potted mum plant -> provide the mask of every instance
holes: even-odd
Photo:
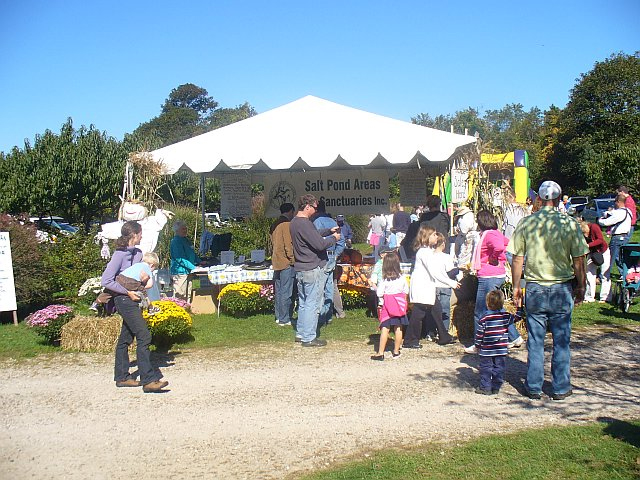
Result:
[[[74,317],[74,313],[70,307],[63,305],[51,305],[29,315],[26,319],[26,324],[31,327],[50,344],[59,345],[62,326],[68,322]]]

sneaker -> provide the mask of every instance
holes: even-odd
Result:
[[[399,353],[392,353],[392,358],[395,359],[396,359],[402,356],[401,352],[397,352]]]
[[[384,353],[383,355],[379,355],[375,354],[377,355],[372,355],[370,358],[375,361],[384,361]]]
[[[151,305],[151,306],[148,307],[147,312],[150,315],[154,315],[158,313],[160,313],[161,309],[159,307]]]
[[[450,337],[447,339],[442,340],[444,341],[438,340],[437,343],[439,345],[449,345],[457,343],[456,338],[454,337]]]
[[[402,349],[403,348],[412,349],[421,349],[424,347],[420,344],[416,344],[412,345],[403,345]]]
[[[555,394],[555,393],[551,395],[551,398],[556,401],[561,401],[565,399],[573,394],[572,390],[569,390],[568,392],[561,394]]]
[[[291,322],[290,321],[286,322],[281,322],[276,320],[276,324],[279,326],[283,327],[286,326],[290,326],[291,324]]]
[[[472,345],[472,346],[464,348],[464,353],[469,354],[473,354],[477,353],[477,349],[475,345],[476,344]]]
[[[98,308],[99,304],[97,302],[93,302],[89,308],[89,310],[91,310],[97,313],[98,313]]]
[[[475,393],[477,394],[486,395],[491,395],[493,394],[492,390],[487,390],[479,387],[475,389]]]
[[[529,398],[535,400],[539,400],[542,398],[542,394],[541,393],[531,392],[527,390],[525,390],[524,395]]]
[[[302,341],[301,337],[297,337],[296,335],[295,339],[295,343],[301,343]]]
[[[129,379],[118,381],[116,381],[116,387],[138,387],[142,385],[141,382],[138,381],[132,378],[127,378]]]
[[[168,385],[170,383],[167,381],[163,381],[157,380],[144,385],[143,388],[143,392],[146,393],[156,393],[162,391],[162,389]]]
[[[520,348],[524,343],[524,339],[520,336],[508,344],[508,348]]]
[[[500,390],[498,389],[492,389],[491,392],[491,394],[496,395],[498,394]]]
[[[595,299],[593,298],[585,298],[583,301],[583,303],[591,303],[595,302]]]
[[[328,341],[316,338],[311,341],[307,342],[301,342],[302,346],[305,347],[319,347],[326,346]]]

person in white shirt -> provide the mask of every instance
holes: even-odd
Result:
[[[455,229],[456,233],[454,253],[456,258],[459,260],[458,265],[469,263],[471,258],[471,252],[473,244],[473,239],[468,238],[469,234],[476,229],[476,224],[473,212],[465,205],[461,204],[457,209],[456,214],[456,225]],[[463,248],[468,242],[469,240],[471,244],[471,248]]]
[[[422,348],[419,342],[424,326],[425,331],[431,320],[435,323],[439,337],[438,344],[443,345],[455,343],[454,338],[450,335],[442,322],[442,308],[436,297],[436,289],[434,280],[426,267],[431,262],[434,251],[429,245],[430,238],[435,232],[434,228],[422,223],[414,241],[414,246],[417,250],[415,264],[410,283],[410,301],[412,305],[412,310],[409,320],[409,324],[406,330],[403,348]]]
[[[427,265],[427,269],[434,281],[436,288],[436,296],[442,308],[442,320],[446,329],[449,330],[450,324],[450,310],[452,290],[460,288],[460,283],[450,277],[455,275],[457,270],[454,266],[453,258],[448,254],[444,252],[446,242],[443,234],[437,232],[436,235],[437,240],[434,248],[434,252],[430,261]]]
[[[620,248],[626,244],[629,240],[629,233],[631,229],[631,220],[632,216],[630,210],[624,206],[626,199],[624,195],[618,194],[615,201],[615,209],[609,212],[606,212],[604,217],[599,219],[598,223],[603,226],[611,226],[611,239],[609,243],[609,247],[611,256],[611,262],[615,262],[621,272],[622,268],[622,261],[620,257]]]

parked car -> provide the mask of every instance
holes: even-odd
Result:
[[[56,216],[41,217],[43,218],[35,217],[31,217],[29,220],[36,225],[37,229],[54,232],[59,231],[61,234],[68,235],[74,234],[80,229],[66,222],[64,218]]]
[[[568,202],[569,208],[568,206],[567,212],[571,215],[579,214],[585,207],[589,201],[588,197],[584,196],[574,196],[569,198]]]
[[[609,209],[614,207],[614,200],[609,198],[595,198],[590,201],[584,208],[581,213],[581,217],[586,221],[592,223],[597,223],[597,220],[603,217],[604,213]]]

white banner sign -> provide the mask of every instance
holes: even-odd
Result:
[[[13,311],[17,310],[13,269],[9,232],[0,232],[0,311]]]
[[[354,214],[389,213],[389,197],[388,175],[386,170],[364,170],[360,171],[342,171],[312,172],[289,174],[269,174],[264,177],[264,188],[266,207],[265,212],[267,216],[275,217],[280,214],[279,207],[284,203],[293,203],[297,210],[299,197],[306,194],[313,194],[318,200],[323,199],[326,204],[326,211],[334,216],[338,214]]]
[[[221,198],[221,212],[222,218],[235,217],[250,217],[252,212],[251,209],[251,180],[249,175],[241,174],[226,174],[221,176],[220,184]]]
[[[468,190],[469,172],[468,170],[452,169],[451,172],[451,203],[461,203],[465,202],[468,198]]]

